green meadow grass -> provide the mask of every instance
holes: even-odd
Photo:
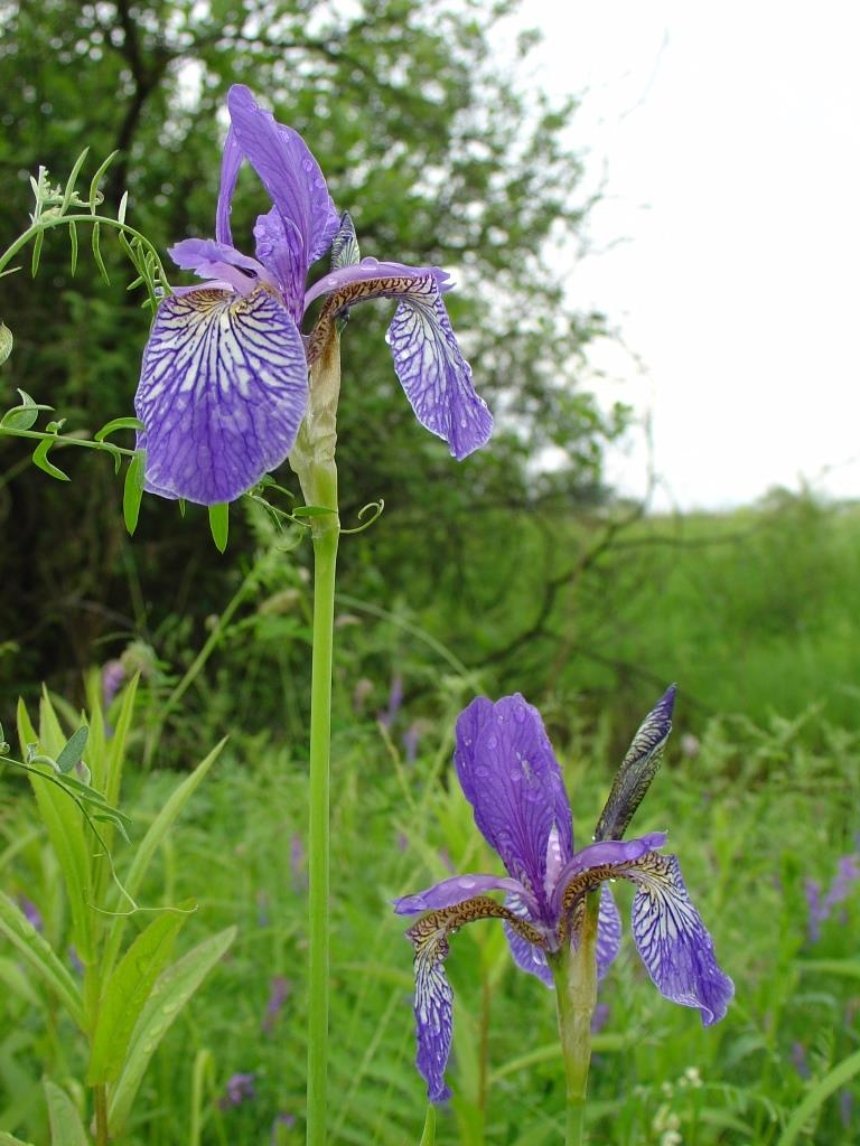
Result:
[[[510,565],[486,559],[458,597],[441,580],[410,606],[370,591],[371,574],[355,577],[340,604],[333,765],[331,1142],[385,1146],[419,1142],[424,1119],[424,1088],[414,1068],[411,949],[390,900],[457,871],[501,871],[478,834],[450,767],[454,719],[475,692],[522,691],[543,709],[569,784],[579,845],[587,843],[621,755],[640,718],[671,679],[680,683],[675,729],[661,770],[633,824],[634,832],[664,829],[737,993],[726,1020],[704,1030],[695,1011],[665,1003],[648,980],[629,938],[600,992],[604,1023],[595,1038],[589,1122],[593,1146],[846,1145],[860,1140],[860,884],[855,883],[812,939],[806,885],[812,878],[828,891],[842,857],[860,852],[860,735],[855,702],[860,673],[860,514],[791,498],[738,515],[636,523],[557,595],[541,633],[503,661],[479,655],[529,629],[539,588],[536,525],[521,521]],[[152,678],[139,701],[121,807],[132,817],[131,845],[117,843],[114,856],[120,879],[140,838],[186,770],[228,732],[227,746],[162,847],[137,898],[150,909],[196,899],[199,908],[180,936],[183,950],[235,923],[239,936],[165,1037],[145,1077],[127,1137],[128,1146],[259,1146],[304,1142],[306,872],[303,855],[307,799],[305,730],[306,584],[294,568],[285,604],[283,576],[257,575],[257,588],[165,726],[155,718],[179,675]],[[438,1115],[439,1146],[536,1146],[561,1140],[564,1094],[551,993],[513,967],[500,926],[483,920],[452,937],[449,971],[455,992],[455,1043],[448,1077],[455,1097]],[[0,1129],[40,1146],[49,1140],[42,1078],[60,1085],[84,1112],[85,1045],[45,989],[0,944]],[[45,933],[67,960],[69,920],[58,872],[27,785],[8,773],[0,778],[0,879],[6,892],[32,899],[44,918]],[[569,528],[550,560],[560,570],[598,536]],[[377,722],[393,672],[404,676],[405,698],[389,729]],[[227,1082],[236,1073],[253,1074],[254,1097],[234,1106],[225,1103]],[[418,756],[408,761],[402,735],[419,730]],[[266,1014],[275,987],[287,995],[277,1014]],[[624,919],[629,913],[630,889],[617,887]]]
[[[812,876],[828,887],[840,856],[855,851],[860,773],[859,738],[835,734],[816,714],[803,727],[778,723],[766,730],[732,718],[707,723],[696,757],[682,756],[677,737],[634,825],[639,831],[667,828],[690,890],[713,934],[719,958],[736,982],[737,994],[726,1021],[705,1031],[695,1012],[664,1002],[647,979],[629,940],[599,994],[609,1013],[596,1039],[591,1085],[592,1143],[851,1143],[860,1108],[855,1075],[812,1111],[795,1140],[782,1137],[792,1113],[836,1066],[857,1051],[860,974],[856,945],[860,912],[857,886],[810,943],[804,881]],[[140,901],[151,907],[195,897],[200,906],[183,939],[188,945],[235,922],[240,936],[166,1038],[144,1083],[128,1142],[150,1146],[303,1141],[305,898],[303,858],[305,777],[300,755],[271,747],[262,737],[239,739],[218,761],[165,848]],[[449,771],[450,723],[427,737],[419,759],[407,764],[388,733],[367,719],[339,730],[334,773],[332,1093],[330,1128],[334,1143],[417,1143],[423,1120],[423,1087],[412,1065],[411,950],[389,900],[458,870],[498,870]],[[449,968],[456,995],[455,1045],[449,1077],[456,1098],[439,1117],[438,1143],[553,1143],[561,1138],[563,1094],[551,992],[512,967],[500,927],[487,920],[454,936]],[[0,1125],[35,1143],[46,1141],[39,1082],[44,1074],[81,1099],[82,1049],[35,982],[3,993]],[[63,904],[56,891],[56,868],[23,789],[4,815],[4,884],[36,901],[52,935],[63,934]],[[581,845],[587,840],[611,780],[611,767],[596,743],[575,739],[563,756]],[[133,778],[125,805],[140,830],[176,783],[176,775],[154,771]],[[255,1097],[234,1108],[221,1108],[228,1079],[237,1072],[253,1073]],[[266,1025],[266,1007],[276,977],[289,981],[283,1009]],[[810,723],[828,752],[814,752],[805,745]],[[280,1113],[297,1121],[272,1130]],[[624,915],[631,896],[617,888]]]

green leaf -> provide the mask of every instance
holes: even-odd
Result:
[[[39,230],[36,236],[33,244],[31,260],[31,275],[35,278],[38,272],[42,248],[44,241],[44,230]]]
[[[227,546],[229,526],[229,503],[220,503],[209,507],[209,521],[211,534],[216,547],[221,553],[225,552]]]
[[[123,1133],[133,1102],[148,1064],[159,1043],[206,976],[224,955],[236,937],[237,927],[231,927],[203,941],[161,974],[141,1014],[134,1031],[126,1062],[119,1080],[110,1088],[109,1105],[109,1127],[112,1135],[117,1138]]]
[[[90,183],[88,198],[88,203],[91,211],[94,215],[100,199],[99,185],[109,166],[118,153],[118,150],[113,150],[102,163],[94,174]]]
[[[103,442],[107,437],[118,430],[129,429],[137,431],[145,429],[143,423],[135,417],[126,416],[113,419],[108,422],[97,431],[94,435],[94,441]]]
[[[125,1061],[135,1024],[152,991],[154,983],[170,959],[177,934],[186,921],[192,904],[183,904],[180,910],[160,913],[136,938],[117,965],[107,984],[100,1003],[98,1020],[93,1037],[87,1079],[89,1085],[104,1084],[118,1079]]]
[[[92,896],[92,838],[81,811],[68,794],[49,779],[29,769],[28,773],[41,816],[62,872],[72,918],[74,942],[81,960],[87,964],[94,959]],[[22,746],[39,739],[48,751],[57,751],[57,739],[60,747],[65,740],[50,702],[44,697],[41,706],[41,734],[37,738],[22,701],[18,706],[18,730]],[[73,777],[65,776],[62,785],[74,785]]]
[[[65,186],[61,209],[61,213],[65,214],[71,204],[74,193],[77,180],[90,148],[85,147],[76,160]]]
[[[106,285],[110,285],[110,278],[105,265],[101,251],[100,242],[101,233],[100,224],[97,220],[92,226],[91,237],[91,243],[94,260],[100,273],[102,279]]]
[[[59,480],[66,481],[70,480],[67,474],[51,463],[48,459],[48,453],[55,443],[55,438],[45,438],[39,444],[34,451],[32,458],[35,465],[49,475]]]
[[[170,829],[220,754],[227,739],[220,742],[174,790],[164,804],[135,850],[134,858],[123,882],[127,895],[134,898],[139,890],[154,855]],[[107,976],[117,957],[128,920],[127,915],[116,915],[113,920],[102,960],[103,973]],[[121,725],[118,719],[117,731]]]
[[[0,1131],[0,1146],[33,1146],[33,1144],[24,1141],[4,1131]]]
[[[83,1003],[78,985],[68,968],[57,956],[47,941],[36,930],[16,903],[0,890],[0,931],[16,949],[31,970],[54,994],[79,1027],[83,1027],[84,1021]]]
[[[37,420],[39,411],[52,411],[53,407],[35,402],[25,391],[18,389],[18,393],[21,397],[21,403],[5,412],[0,422],[0,426],[7,426],[14,429],[30,429]]]
[[[0,322],[0,366],[8,359],[12,352],[14,341],[12,333],[4,323]]]
[[[777,1146],[792,1146],[803,1132],[805,1125],[829,1096],[849,1082],[852,1077],[860,1072],[860,1049],[844,1059],[826,1075],[814,1083],[802,1102],[796,1107],[777,1142]]]
[[[137,527],[144,488],[146,455],[144,450],[135,450],[134,454],[126,472],[123,491],[123,517],[128,534],[132,535]]]
[[[88,730],[87,726],[82,726],[73,733],[56,758],[56,763],[60,773],[64,774],[70,771],[81,761],[88,736]]]
[[[74,277],[77,269],[79,248],[77,229],[75,222],[71,221],[68,226],[68,230],[71,248],[71,257],[70,262],[71,276]]]
[[[436,1136],[436,1109],[432,1104],[428,1104],[423,1131],[419,1146],[435,1146]]]
[[[62,1089],[47,1078],[43,1082],[48,1108],[52,1146],[89,1146],[89,1142],[79,1114],[69,1095]]]

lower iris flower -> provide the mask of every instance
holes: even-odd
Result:
[[[320,354],[336,320],[358,302],[383,296],[399,303],[387,334],[397,375],[420,423],[446,441],[454,457],[461,459],[488,441],[494,420],[475,391],[469,365],[462,356],[441,296],[451,287],[445,271],[359,258],[351,219],[337,214],[318,163],[300,136],[258,105],[249,89],[236,84],[227,95],[231,123],[224,149],[214,239],[186,239],[169,250],[176,264],[206,280],[204,286],[176,289],[159,303],[145,352],[134,409],[143,425],[137,447],[146,450],[146,489],[161,495],[210,505],[235,499],[284,461],[293,446],[308,404],[308,368]],[[257,218],[255,258],[241,253],[233,245],[229,215],[239,168],[247,158],[272,200],[272,209]],[[299,329],[309,304],[324,295],[326,299],[314,331],[306,339]],[[307,289],[310,266],[331,250],[334,270]]]
[[[517,694],[494,702],[476,698],[457,719],[454,762],[462,789],[473,808],[476,825],[505,865],[508,877],[480,874],[451,877],[424,891],[396,900],[395,911],[403,915],[423,914],[407,933],[414,946],[417,1066],[427,1084],[429,1098],[436,1103],[450,1096],[443,1079],[452,1039],[452,993],[444,969],[451,934],[466,923],[490,917],[503,919],[513,958],[521,968],[553,986],[549,961],[567,945],[577,946],[589,894],[599,890],[596,954],[598,976],[604,975],[620,947],[621,920],[607,883],[626,878],[636,887],[632,910],[632,933],[642,961],[658,990],[669,1000],[698,1009],[705,1026],[724,1017],[734,986],[716,962],[711,938],[689,897],[675,856],[660,852],[667,835],[661,831],[623,842],[622,837],[655,772],[670,729],[675,687],[669,689],[642,723],[618,773],[592,843],[575,852],[572,815],[559,768],[538,711]],[[502,903],[487,894],[498,891],[506,893]]]

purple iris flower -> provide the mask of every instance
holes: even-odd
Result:
[[[336,319],[361,300],[385,297],[399,302],[388,332],[396,372],[420,423],[447,442],[453,456],[461,460],[488,440],[494,420],[474,389],[471,372],[459,349],[441,296],[451,285],[442,269],[359,258],[350,216],[338,216],[318,164],[301,137],[258,105],[248,87],[235,85],[226,97],[231,119],[223,154],[214,240],[186,239],[169,249],[175,264],[207,281],[202,287],[180,288],[160,302],[144,354],[135,410],[144,427],[137,446],[147,451],[146,489],[162,496],[209,504],[234,500],[285,460],[294,443],[308,403],[308,367],[321,355]],[[245,256],[233,246],[229,213],[239,170],[245,158],[257,172],[274,206],[255,223],[256,257]],[[331,248],[335,269],[307,290],[308,269]],[[327,295],[314,331],[305,339],[299,328],[309,304]]]
[[[661,831],[622,843],[622,836],[653,775],[670,730],[675,687],[668,690],[642,723],[617,775],[592,844],[575,852],[572,816],[561,773],[538,711],[517,694],[493,703],[484,697],[475,699],[458,718],[454,759],[460,784],[473,807],[476,825],[507,868],[508,877],[479,874],[448,878],[425,891],[397,900],[394,909],[400,914],[426,913],[407,932],[414,946],[417,1067],[427,1083],[429,1100],[439,1102],[450,1096],[443,1080],[452,1038],[452,992],[443,969],[451,932],[479,918],[502,918],[516,964],[552,987],[553,979],[547,960],[567,943],[576,945],[588,894],[600,888],[597,954],[598,976],[604,975],[620,947],[621,921],[607,882],[624,877],[637,887],[632,910],[632,931],[639,953],[655,985],[668,1000],[698,1008],[705,1026],[722,1018],[735,988],[716,962],[711,938],[688,896],[676,857],[659,853],[667,835]],[[505,891],[503,905],[485,893]]]

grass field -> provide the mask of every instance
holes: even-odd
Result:
[[[414,606],[379,600],[357,577],[341,604],[333,785],[332,1143],[418,1143],[424,1118],[424,1088],[414,1068],[411,950],[390,900],[457,871],[502,871],[477,832],[450,768],[453,720],[475,691],[523,691],[543,709],[568,782],[580,846],[589,838],[619,758],[639,719],[671,679],[680,683],[676,726],[661,770],[634,822],[636,833],[665,829],[724,967],[736,982],[736,997],[724,1022],[704,1030],[695,1011],[665,1003],[650,984],[629,939],[600,992],[601,1011],[591,1078],[590,1141],[615,1146],[847,1144],[860,1140],[860,822],[860,734],[855,703],[860,674],[860,513],[830,510],[799,497],[729,517],[637,522],[563,585],[536,635],[504,658],[492,654],[532,626],[540,584],[595,545],[600,532],[560,531],[546,564],[521,558],[538,552],[537,531],[524,535],[510,566],[466,553],[469,581],[456,595],[444,578],[414,585]],[[152,738],[170,683],[144,681],[129,733],[121,807],[131,817],[130,844],[113,845],[117,874],[127,876],[140,840],[190,769],[228,732],[230,740],[156,851],[136,899],[150,908],[197,902],[177,945],[180,952],[235,924],[238,935],[168,1031],[144,1077],[124,1141],[133,1146],[303,1142],[306,752],[303,729],[306,584],[298,574],[287,585],[264,584],[252,606],[240,613],[154,745]],[[487,920],[453,936],[448,964],[456,1001],[451,1105],[439,1112],[437,1143],[535,1145],[560,1141],[564,1095],[551,993],[511,964],[501,927]],[[36,1145],[49,1141],[42,1078],[56,1082],[83,1110],[86,1045],[47,988],[0,943],[0,1128]],[[8,896],[37,910],[43,934],[75,976],[69,903],[28,782],[8,768],[0,782],[0,873]],[[290,589],[290,607],[274,609],[271,598]],[[631,898],[618,889],[626,928]],[[2,713],[9,741],[15,713]]]

